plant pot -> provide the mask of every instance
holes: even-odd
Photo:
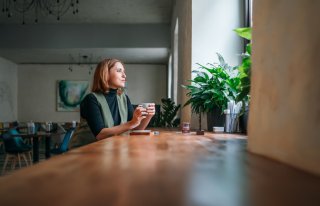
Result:
[[[197,130],[196,133],[196,135],[204,135],[204,130]]]
[[[208,131],[213,131],[213,127],[223,127],[225,122],[225,115],[223,114],[221,109],[217,107],[213,107],[215,108],[210,112],[207,113],[207,123]]]
[[[246,109],[243,115],[239,117],[239,125],[241,132],[247,134],[248,117],[249,115],[249,107],[246,107]]]

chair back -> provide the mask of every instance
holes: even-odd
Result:
[[[58,152],[62,153],[66,152],[68,149],[68,145],[70,141],[74,131],[74,128],[70,128],[72,129],[68,129],[64,137],[60,147],[59,149],[60,151]]]
[[[25,144],[21,136],[19,136],[9,137],[12,135],[17,135],[21,134],[16,130],[18,129],[10,129],[8,132],[10,136],[6,136],[9,138],[14,140],[14,145],[15,143],[17,147],[21,147],[21,146],[25,145]]]
[[[5,148],[5,151],[9,153],[12,152],[16,153],[17,152],[23,152],[31,150],[32,146],[29,145],[25,143],[24,142],[22,138],[23,137],[17,136],[12,137],[12,135],[19,135],[19,132],[15,129],[10,129],[7,133],[3,134],[3,140]]]

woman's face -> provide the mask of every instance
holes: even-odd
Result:
[[[120,62],[117,62],[109,71],[109,76],[108,83],[110,88],[114,89],[121,88],[125,87],[125,83],[126,79],[125,70],[123,66]]]

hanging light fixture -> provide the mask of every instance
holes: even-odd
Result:
[[[83,54],[79,53],[77,57],[72,56],[74,55],[69,54],[69,63],[70,61],[68,68],[69,71],[72,72],[74,71],[73,65],[77,65],[82,67],[83,66],[88,68],[88,72],[90,76],[91,75],[94,69],[93,63],[94,64],[102,58],[100,57],[96,58],[95,62],[94,59],[93,54]]]
[[[2,12],[9,18],[18,13],[22,14],[22,24],[26,24],[25,16],[33,12],[34,14],[34,22],[38,24],[39,18],[42,15],[46,16],[51,15],[56,17],[57,21],[60,21],[61,17],[69,11],[71,11],[74,15],[79,13],[79,0],[2,0]]]

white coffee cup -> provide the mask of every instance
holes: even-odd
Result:
[[[141,103],[140,106],[141,104],[142,108],[147,109],[150,104],[155,104],[153,103]],[[143,116],[146,116],[148,113],[147,112],[143,112]]]
[[[147,109],[150,104],[154,104],[152,103],[141,103],[141,106],[146,109]]]

